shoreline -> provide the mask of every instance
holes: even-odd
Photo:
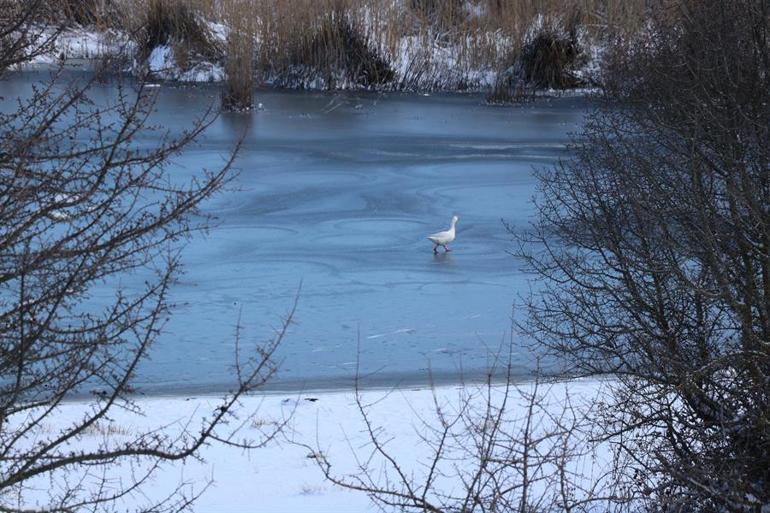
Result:
[[[374,392],[391,390],[416,391],[434,388],[446,388],[483,385],[489,381],[494,386],[503,384],[509,379],[511,383],[528,383],[534,379],[534,371],[523,368],[513,369],[508,377],[505,370],[492,374],[486,371],[473,371],[460,374],[452,372],[415,373],[411,372],[397,373],[379,373],[361,378],[359,382],[359,389],[364,392]],[[331,377],[313,377],[302,379],[270,380],[245,396],[247,397],[310,393],[317,394],[349,393],[355,391],[355,378],[351,376],[335,376]],[[130,397],[137,400],[163,398],[174,399],[210,398],[219,397],[231,393],[233,385],[224,383],[194,385],[190,384],[154,385],[149,386],[145,383],[139,383],[134,386],[136,392]],[[74,393],[65,401],[80,402],[85,399],[97,396],[96,391]],[[542,379],[564,381],[579,378],[558,374],[543,374]]]
[[[261,92],[296,94],[325,94],[333,96],[340,95],[371,95],[375,96],[386,95],[430,97],[465,97],[480,96],[483,104],[492,107],[507,107],[524,105],[541,100],[568,98],[589,98],[601,93],[602,89],[598,86],[585,86],[562,89],[535,89],[530,97],[521,101],[500,102],[488,101],[485,96],[490,92],[488,87],[456,89],[446,88],[410,90],[384,87],[380,88],[362,88],[348,87],[327,89],[323,88],[296,87],[265,82],[256,84],[253,88],[253,92],[256,96]],[[91,76],[99,72],[93,65],[94,61],[77,58],[68,59],[59,65],[45,62],[29,62],[18,68],[9,70],[8,74],[54,74],[60,71],[67,73],[81,74]],[[225,81],[186,81],[155,77],[149,77],[145,83],[145,88],[209,89],[219,91],[224,87]],[[106,78],[132,81],[138,83],[140,78],[129,70],[108,70],[102,72]],[[234,113],[249,112],[248,111],[234,111]],[[249,110],[259,110],[255,107]]]
[[[461,376],[455,373],[435,373],[431,374],[397,373],[365,377],[359,381],[359,391],[363,393],[397,392],[418,392],[433,389],[462,389],[469,386],[474,387],[489,385],[493,387],[498,387],[508,383],[519,385],[533,383],[536,371],[523,369],[507,374],[503,371],[492,375],[485,371],[469,372]],[[259,387],[243,396],[245,398],[263,397],[267,398],[284,395],[300,396],[305,395],[318,395],[349,394],[354,392],[356,388],[354,377],[335,377],[331,378],[317,377],[306,379],[276,380]],[[225,384],[189,385],[180,384],[165,387],[161,386],[146,387],[145,385],[136,385],[134,393],[129,396],[133,400],[159,400],[164,399],[175,400],[216,399],[231,393],[233,387]],[[543,383],[554,383],[579,382],[587,380],[604,381],[612,378],[605,376],[586,377],[564,374],[542,372],[540,377]],[[74,393],[65,399],[63,403],[85,403],[87,399],[99,396],[94,391]]]

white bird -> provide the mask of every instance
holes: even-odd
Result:
[[[446,246],[455,240],[455,226],[459,219],[456,215],[452,217],[450,227],[448,230],[439,232],[428,236],[427,239],[434,243],[433,253],[436,254],[438,253],[437,249],[440,245],[444,247],[445,252],[452,251]]]

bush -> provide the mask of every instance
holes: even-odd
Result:
[[[138,28],[135,32],[138,56],[140,61],[146,60],[154,49],[160,46],[169,45],[175,47],[175,55],[180,54],[180,61],[187,61],[190,54],[196,55],[209,60],[214,60],[221,54],[202,17],[184,0],[147,0],[137,22]]]
[[[746,0],[726,3],[716,0],[694,0],[677,4],[681,15],[668,19],[662,10],[635,43],[619,48],[605,79],[606,100],[591,116],[576,142],[574,158],[540,174],[538,221],[522,255],[540,278],[539,295],[531,299],[529,332],[540,344],[565,360],[570,370],[588,375],[614,373],[619,381],[612,402],[600,422],[605,438],[616,443],[630,490],[649,503],[649,510],[700,513],[766,511],[770,502],[770,182],[770,20],[765,3]]]
[[[149,123],[156,96],[139,81],[135,88],[119,83],[120,93],[96,102],[92,93],[96,78],[81,80],[65,73],[52,73],[48,79],[10,96],[0,115],[0,338],[0,510],[6,512],[37,511],[125,511],[125,498],[136,499],[138,511],[186,511],[197,496],[181,484],[166,483],[160,502],[144,499],[143,488],[158,484],[150,478],[165,462],[199,457],[199,448],[211,442],[236,440],[239,448],[263,442],[243,440],[229,424],[237,413],[239,398],[261,385],[277,369],[273,356],[279,340],[240,351],[240,328],[235,332],[236,360],[231,392],[181,421],[158,418],[155,427],[119,437],[82,438],[88,433],[99,432],[118,409],[140,417],[145,414],[135,400],[137,371],[165,327],[171,308],[169,290],[180,274],[180,252],[191,235],[207,228],[210,218],[200,206],[230,183],[235,152],[227,156],[219,168],[198,171],[189,180],[175,175],[173,158],[190,146],[214,119],[213,110],[192,121],[178,136]],[[12,11],[0,12],[0,34],[8,35],[0,50],[0,69],[40,50],[40,45],[27,42],[39,34],[50,34],[34,1]],[[61,405],[77,397],[83,404],[78,413],[63,422]],[[145,276],[140,287],[123,286],[125,276]],[[248,414],[235,424],[246,427],[254,418]],[[25,32],[24,21],[36,22]]]
[[[565,89],[579,86],[584,83],[574,72],[577,66],[584,63],[584,54],[577,37],[578,16],[574,14],[567,24],[567,30],[563,30],[560,23],[554,22],[546,22],[532,39],[523,46],[519,58],[519,65],[522,78],[537,88]]]
[[[369,87],[385,84],[393,80],[394,74],[388,63],[371,46],[367,38],[358,31],[341,10],[335,9],[324,17],[321,27],[306,47],[302,48],[293,57],[294,63],[308,65],[311,69],[321,74],[326,83],[327,88],[333,89],[337,81],[341,79],[349,81],[354,84]]]

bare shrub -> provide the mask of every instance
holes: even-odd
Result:
[[[45,0],[32,0],[26,3],[10,0],[0,3],[0,74],[11,68],[53,51],[55,42],[64,27],[61,23],[53,24],[46,23],[56,12]]]
[[[636,492],[656,511],[758,511],[770,505],[770,296],[770,88],[770,19],[765,2],[693,1],[680,4],[677,17],[661,11],[637,40],[618,49],[606,78],[606,102],[592,115],[575,145],[576,157],[540,174],[539,217],[521,255],[541,280],[541,287],[531,303],[529,330],[539,343],[563,358],[569,370],[585,374],[616,373],[621,381],[603,426],[637,476]]]
[[[582,81],[575,75],[574,71],[583,61],[584,55],[578,39],[577,32],[580,22],[579,11],[575,11],[569,19],[563,22],[558,19],[546,19],[543,25],[531,39],[525,43],[521,50],[519,58],[519,64],[521,72],[521,78],[539,88],[564,89],[582,85]]]
[[[517,384],[512,383],[509,366],[500,372],[507,378],[497,382],[491,377],[500,374],[492,368],[485,383],[466,383],[452,391],[432,388],[433,408],[426,411],[410,404],[416,419],[413,428],[419,443],[404,458],[403,441],[376,420],[378,405],[383,399],[378,392],[362,390],[356,381],[355,402],[367,441],[363,444],[347,441],[354,454],[355,467],[342,470],[335,463],[337,454],[321,450],[321,440],[317,446],[304,445],[329,481],[339,486],[367,494],[383,511],[446,512],[511,512],[590,511],[597,503],[609,510],[613,506],[622,507],[627,504],[627,495],[609,463],[604,467],[595,461],[599,448],[592,438],[592,396],[573,400],[567,383],[547,382],[536,373],[533,382]]]
[[[178,53],[195,54],[214,61],[221,54],[206,25],[200,14],[195,8],[192,3],[186,0],[143,0],[133,7],[136,11],[129,12],[128,26],[133,26],[131,32],[137,43],[137,53],[140,61],[146,60],[154,49],[160,46],[168,45],[179,49]]]
[[[339,87],[360,86],[368,87],[382,85],[391,81],[394,75],[389,65],[372,44],[358,21],[354,20],[345,4],[339,3],[328,10],[320,12],[310,25],[301,25],[295,29],[302,31],[293,34],[283,51],[283,55],[273,55],[270,61],[271,71],[276,72],[275,67],[284,68],[278,72],[288,83],[310,84],[320,79],[325,88],[332,89]]]
[[[204,131],[216,113],[211,109],[177,136],[151,125],[154,96],[139,83],[134,87],[117,82],[118,95],[106,104],[89,96],[94,80],[78,81],[59,71],[47,83],[37,84],[0,114],[0,378],[0,507],[4,511],[115,511],[119,499],[139,492],[162,462],[197,457],[202,446],[217,441],[246,448],[259,446],[282,426],[273,426],[260,438],[235,439],[240,426],[247,426],[253,416],[237,417],[239,398],[263,384],[276,370],[273,354],[285,333],[291,313],[276,335],[265,343],[242,348],[240,328],[235,330],[236,357],[232,390],[173,430],[164,429],[162,418],[157,430],[118,432],[106,423],[117,408],[141,415],[141,407],[133,399],[135,377],[170,315],[169,291],[180,271],[180,253],[189,237],[207,228],[209,218],[199,207],[231,181],[236,147],[218,169],[202,170],[190,181],[172,173],[172,160]],[[146,505],[149,511],[176,511],[189,508],[192,498],[180,489],[169,489],[167,502]],[[70,422],[56,422],[65,402],[75,397],[84,402],[81,413]],[[22,20],[1,18],[0,31],[12,38],[26,38]],[[0,62],[13,63],[26,42],[0,47]],[[140,278],[137,288],[122,285],[128,275]],[[96,299],[94,289],[104,287],[113,294]],[[82,444],[84,435],[103,434],[99,439]],[[34,495],[42,482],[49,496]],[[27,21],[37,13],[20,11]],[[124,464],[133,471],[119,474]]]

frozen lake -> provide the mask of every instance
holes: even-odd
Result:
[[[256,98],[265,108],[248,114],[223,114],[198,143],[179,158],[173,173],[193,173],[202,166],[215,167],[242,133],[247,134],[236,165],[239,172],[234,191],[225,192],[204,206],[219,219],[207,237],[197,237],[184,251],[185,272],[170,298],[179,306],[140,372],[138,384],[148,391],[217,390],[231,383],[235,324],[241,312],[244,343],[267,339],[290,307],[302,281],[297,317],[279,354],[284,361],[273,387],[332,387],[344,384],[354,371],[359,340],[362,370],[376,372],[373,382],[390,383],[427,379],[428,367],[442,381],[480,373],[487,366],[489,350],[497,348],[509,331],[512,303],[529,290],[528,278],[508,251],[514,246],[500,219],[522,230],[532,216],[531,197],[536,193],[532,167],[549,165],[565,153],[568,133],[576,130],[589,103],[580,97],[544,100],[518,107],[489,107],[480,95],[343,94],[259,91]],[[200,108],[216,98],[216,88],[161,88],[155,120],[174,131],[187,127]],[[446,228],[453,213],[461,217],[453,253],[434,256],[425,235]],[[29,86],[29,78],[16,77],[0,84],[0,95],[11,97]],[[525,372],[534,360],[524,348],[515,357],[518,371]]]

